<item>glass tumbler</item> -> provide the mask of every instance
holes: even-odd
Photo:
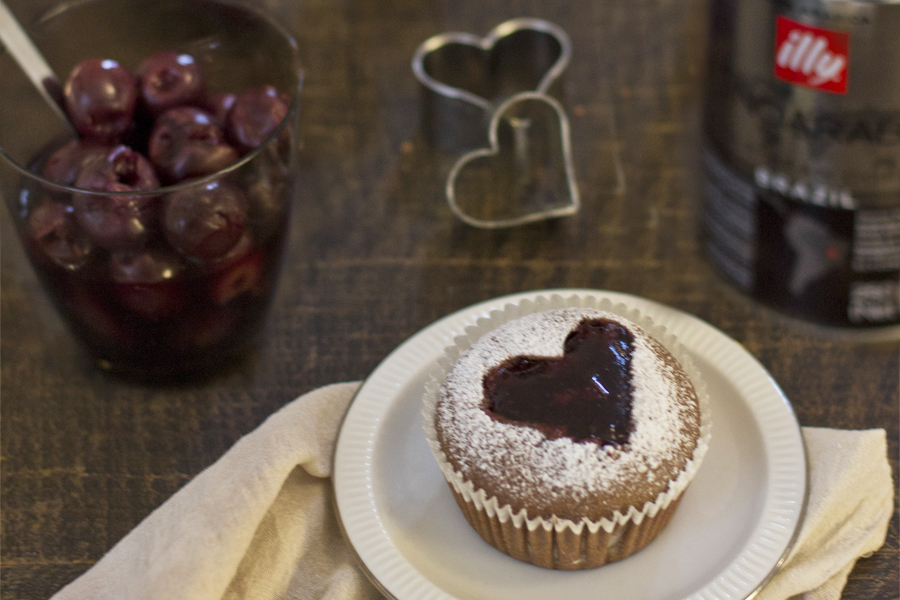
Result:
[[[233,2],[200,0],[83,0],[64,3],[24,27],[61,81],[84,59],[113,60],[136,77],[145,58],[163,52],[191,58],[201,73],[201,90],[175,108],[154,106],[138,91],[134,116],[127,131],[116,139],[81,141],[46,105],[7,53],[0,56],[0,189],[32,267],[69,328],[99,368],[144,379],[205,374],[234,360],[252,347],[266,315],[279,270],[295,184],[301,69],[296,42],[279,24],[250,6]],[[209,140],[229,158],[217,163],[191,144]],[[174,111],[189,115],[161,133],[155,128]]]

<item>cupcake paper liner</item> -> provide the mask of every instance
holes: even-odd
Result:
[[[595,567],[627,557],[646,546],[666,525],[674,513],[685,490],[699,468],[708,449],[712,426],[709,399],[704,381],[688,353],[674,336],[635,309],[603,298],[575,295],[565,297],[555,294],[507,305],[479,319],[456,338],[432,369],[425,388],[423,413],[427,441],[443,474],[467,520],[486,542],[516,559],[543,567],[559,569],[581,569]],[[451,465],[440,446],[434,424],[436,407],[440,388],[461,354],[486,333],[510,321],[529,314],[563,308],[589,308],[611,313],[633,322],[666,347],[688,374],[697,394],[701,414],[700,434],[692,456],[681,473],[654,500],[639,508],[631,506],[625,512],[615,511],[612,518],[595,521],[585,518],[578,521],[557,517],[529,516],[524,508],[514,513],[510,505],[500,506],[498,499],[477,488]]]

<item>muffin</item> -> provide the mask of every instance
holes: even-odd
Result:
[[[668,524],[707,447],[709,423],[701,418],[701,395],[682,363],[662,343],[635,322],[617,313],[585,306],[541,311],[512,319],[483,334],[461,354],[439,386],[432,385],[426,399],[425,428],[432,450],[466,519],[485,541],[512,557],[539,566],[557,569],[587,569],[625,558],[646,546]]]

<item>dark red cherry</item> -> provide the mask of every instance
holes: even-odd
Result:
[[[631,429],[632,386],[631,379],[632,334],[620,324],[604,319],[583,320],[567,337],[564,344],[564,354],[561,358],[514,356],[488,372],[483,381],[487,412],[503,420],[534,427],[543,431],[551,439],[566,436],[578,442],[592,441],[601,445],[626,443]]]
[[[151,248],[132,251],[117,251],[110,254],[110,271],[112,279],[119,283],[157,283],[176,278],[185,268],[183,261],[177,254],[164,248]]]
[[[252,216],[254,227],[260,238],[264,238],[282,228],[285,224],[288,208],[285,201],[285,194],[288,187],[283,175],[279,178],[274,177],[270,179],[261,176],[247,185],[246,192],[249,204],[252,208]]]
[[[227,131],[230,138],[242,151],[247,152],[261,145],[274,131],[287,115],[288,109],[288,100],[272,86],[263,86],[250,89],[238,95],[228,116],[228,122]]]
[[[82,266],[87,260],[93,248],[91,241],[79,228],[74,218],[72,207],[62,202],[45,201],[33,209],[28,217],[28,226],[34,245],[42,256],[48,258],[54,263],[67,269],[74,270]]]
[[[204,260],[212,260],[223,256],[234,248],[243,235],[247,219],[247,200],[239,188],[224,181],[216,181],[205,185],[193,187],[173,193],[165,201],[163,217],[163,232],[168,242],[176,249],[186,255]]]
[[[162,114],[155,122],[149,140],[149,157],[167,183],[173,183],[214,173],[234,163],[238,158],[238,154],[226,141],[222,130],[215,124],[214,119],[209,113],[194,107],[176,107]]]
[[[203,97],[198,104],[198,106],[213,116],[215,124],[224,130],[227,125],[227,119],[236,99],[236,95],[229,93],[216,93],[214,94],[209,94]]]
[[[204,79],[200,67],[191,55],[168,51],[163,51],[151,55],[142,62],[136,72],[139,84],[139,92],[144,105],[150,114],[157,115],[175,106],[191,104],[200,99],[204,89]]]
[[[187,295],[183,279],[178,277],[185,267],[177,255],[170,251],[154,249],[149,250],[113,252],[110,258],[110,272],[115,285],[115,290],[120,303],[128,309],[142,316],[156,320],[170,317],[183,307],[187,299]]]
[[[119,194],[114,195],[78,193],[73,196],[73,206],[77,222],[96,244],[109,249],[122,249],[141,245],[155,226],[158,212],[157,200],[154,196]],[[125,146],[117,146],[101,157],[96,158],[85,165],[75,183],[75,187],[102,192],[123,192],[154,189],[159,187],[159,182],[149,161],[138,153]]]
[[[263,276],[264,254],[261,249],[251,250],[247,253],[228,261],[221,265],[222,269],[213,283],[212,292],[212,300],[219,305],[225,305],[233,300],[246,294],[257,295],[263,291],[264,280]]]
[[[77,139],[69,142],[58,149],[49,157],[42,169],[41,173],[46,179],[65,186],[74,186],[83,166],[92,160],[109,152],[110,146]]]
[[[83,137],[106,142],[115,142],[121,139],[131,125],[137,98],[137,89],[133,75],[126,69],[113,60],[105,59],[88,59],[76,65],[64,87],[64,94],[67,111],[75,127]]]

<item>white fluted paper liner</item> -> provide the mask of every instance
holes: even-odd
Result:
[[[585,533],[594,536],[594,546],[599,535],[611,555],[597,559],[597,547],[593,559],[560,565],[555,557],[552,565],[545,560],[528,560],[535,552],[509,549],[506,553],[528,562],[558,568],[588,568],[622,558],[642,548],[653,539],[669,520],[685,490],[699,468],[708,449],[712,426],[710,404],[705,383],[689,354],[676,338],[637,310],[605,298],[575,295],[565,297],[555,294],[508,304],[503,309],[493,311],[466,328],[434,366],[425,387],[423,414],[427,441],[466,518],[486,540],[506,551],[491,539],[490,529],[502,537],[503,527],[526,528],[522,532],[527,539],[533,531],[554,532],[561,539],[570,539],[569,546],[576,548],[585,546],[580,538]],[[501,506],[496,497],[489,497],[484,489],[478,489],[450,464],[440,446],[434,424],[439,389],[461,355],[486,333],[512,320],[534,313],[561,308],[589,308],[611,313],[634,323],[666,347],[688,374],[698,396],[701,417],[700,434],[692,456],[681,473],[654,500],[639,508],[631,506],[624,512],[617,510],[612,517],[596,521],[585,518],[578,521],[557,517],[528,516],[525,508],[515,513],[509,504]],[[632,541],[632,548],[625,554],[615,547],[626,534]]]

